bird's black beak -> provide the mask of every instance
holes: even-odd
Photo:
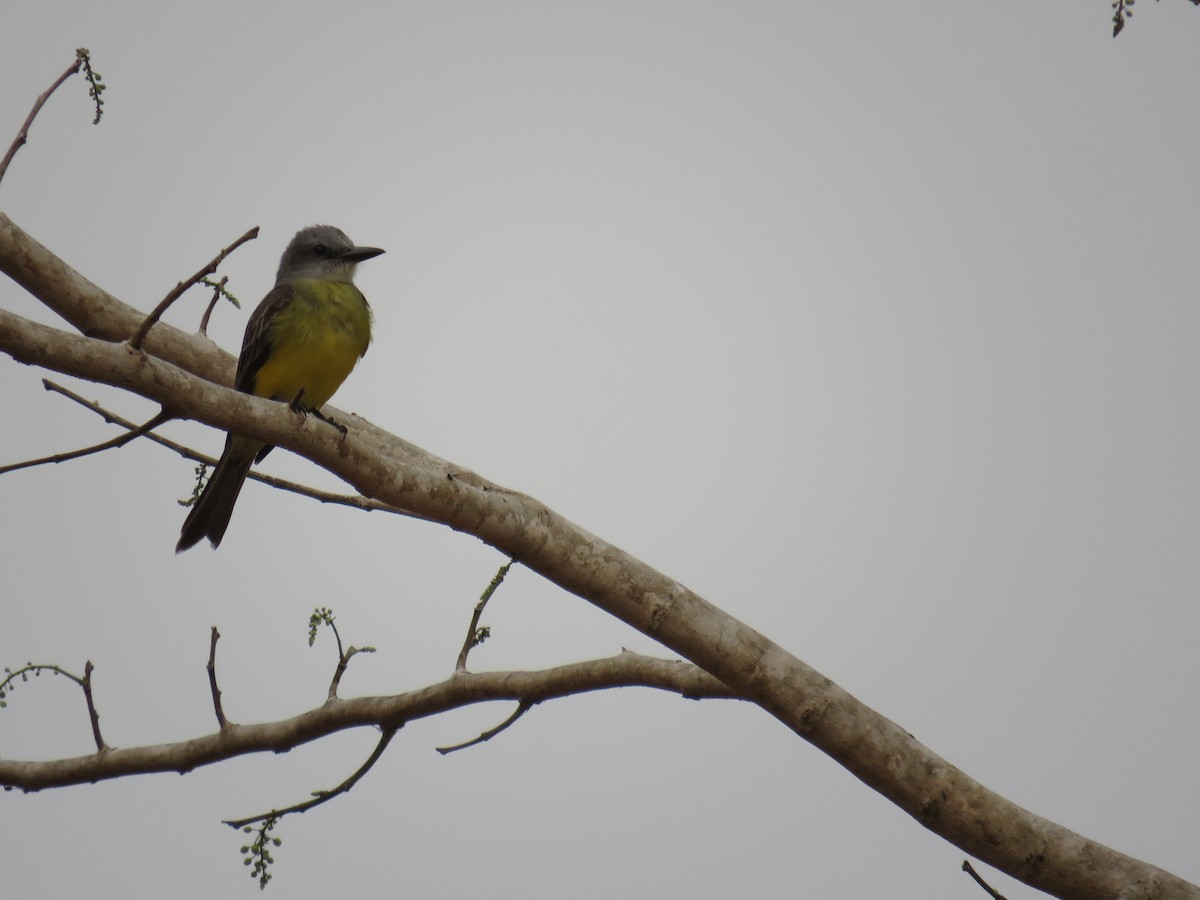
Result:
[[[363,247],[355,246],[341,255],[343,259],[358,263],[385,253],[384,249],[372,247]]]

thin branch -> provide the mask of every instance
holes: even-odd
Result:
[[[223,711],[221,699],[221,692],[218,687],[216,675],[216,648],[220,635],[216,626],[211,626],[210,653],[207,665],[207,670],[214,710],[219,727],[224,731],[230,724],[227,720]]]
[[[439,754],[444,755],[486,742],[512,725],[535,704],[522,701],[511,715],[499,725],[482,733],[477,737],[466,742],[455,745],[435,748]]]
[[[979,885],[985,891],[995,900],[1007,900],[1001,894],[996,891],[977,873],[968,860],[964,860],[962,866],[963,871],[967,872]]]
[[[207,328],[212,312],[222,296],[226,297],[235,307],[240,308],[241,304],[235,296],[227,290],[225,286],[228,282],[228,276],[223,276],[217,283],[205,278],[200,283],[211,286],[213,290],[213,295],[202,317],[198,331],[202,335],[207,336]]]
[[[63,676],[74,682],[82,688],[84,679],[54,664],[34,664],[30,662],[16,671],[5,669],[6,677],[0,681],[0,699],[6,696],[7,692],[11,691],[11,686],[15,684],[17,679],[25,681],[29,672],[34,673],[35,677],[42,671],[49,671],[57,675]]]
[[[335,623],[335,617],[331,609],[327,607],[317,607],[310,615],[309,621],[308,642],[309,648],[314,645],[320,627],[323,623],[333,632],[337,647],[337,652],[340,659],[344,659],[345,655],[339,633]]]
[[[375,648],[370,646],[366,646],[359,648],[351,646],[346,653],[341,656],[330,685],[327,696],[328,700],[337,700],[337,692],[341,678],[348,666],[350,659],[358,653],[372,653],[376,652]]]
[[[428,520],[426,516],[409,512],[362,495],[339,494],[305,486],[291,481],[251,470],[249,478],[275,488],[311,498],[323,503],[346,506],[365,511],[380,511],[415,519]],[[46,390],[63,396],[99,415],[107,422],[128,429],[136,428],[132,422],[105,408],[96,401],[90,401],[63,386],[44,378],[43,385]],[[188,459],[215,467],[217,459],[171,440],[152,433],[141,434],[151,441]],[[29,466],[45,460],[36,460],[0,468],[0,473]]]
[[[257,237],[259,232],[259,226],[254,226],[230,245],[222,250],[205,266],[198,271],[186,281],[178,283],[143,321],[128,343],[132,349],[139,350],[149,331],[167,310],[186,290],[206,277],[213,274],[224,259],[244,243]]]
[[[327,701],[337,700],[337,692],[340,681],[348,666],[350,660],[358,653],[376,653],[375,647],[366,646],[359,648],[352,646],[343,651],[343,647],[332,610],[326,607],[319,607],[310,615],[308,643],[310,647],[314,644],[320,625],[325,624],[332,630],[337,644],[338,662],[327,695]]]
[[[467,657],[472,649],[482,643],[490,635],[490,629],[478,629],[478,624],[485,607],[506,576],[511,566],[515,563],[515,559],[510,559],[508,563],[501,567],[481,596],[474,609],[465,640],[457,660],[455,671],[461,672],[466,670]]]
[[[372,753],[359,769],[339,785],[333,789],[314,792],[313,798],[286,808],[237,820],[224,820],[224,823],[235,829],[271,819],[279,819],[288,814],[305,812],[351,790],[364,775],[372,768],[382,755],[400,726],[385,729],[378,743]]]
[[[729,688],[690,663],[624,652],[616,656],[531,672],[458,673],[439,683],[399,695],[342,699],[277,722],[234,725],[201,737],[170,744],[132,748],[112,748],[103,753],[48,761],[24,761],[0,758],[0,786],[32,791],[157,772],[184,772],[251,753],[280,753],[347,729],[371,726],[386,730],[398,728],[405,723],[482,702],[515,701],[533,704],[593,691],[636,686],[654,688],[694,699],[740,699]]]
[[[99,722],[99,716],[94,703],[91,679],[94,667],[89,659],[85,665],[84,676],[82,680],[82,686],[89,714],[93,734],[98,753],[103,753],[109,750],[102,737]]]
[[[0,181],[2,181],[11,162],[17,152],[28,140],[29,132],[34,120],[51,95],[70,77],[79,71],[82,60],[77,50],[77,57],[73,64],[64,71],[47,90],[38,96],[31,110],[13,142],[4,157],[0,162]]]
[[[119,448],[148,433],[160,425],[172,419],[172,415],[163,411],[141,425],[111,439],[85,448],[20,462],[0,467],[0,475],[26,468],[49,464],[56,464],[80,458],[107,450]]]
[[[80,686],[83,692],[89,715],[90,724],[98,752],[103,752],[109,749],[102,739],[99,724],[99,717],[94,704],[91,682],[91,678],[94,667],[90,660],[85,663],[84,675],[80,677],[55,664],[34,664],[30,662],[15,671],[5,668],[6,675],[0,682],[0,708],[6,706],[6,699],[18,680],[27,682],[30,672],[37,678],[44,670],[63,676]]]

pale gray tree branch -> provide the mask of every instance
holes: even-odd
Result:
[[[739,699],[729,688],[690,663],[624,652],[616,656],[538,671],[470,673],[457,672],[443,682],[399,695],[327,700],[323,705],[289,719],[263,724],[235,724],[227,721],[212,734],[175,743],[133,748],[108,748],[85,756],[47,761],[0,760],[0,785],[30,791],[87,783],[149,773],[185,772],[247,754],[267,752],[279,753],[347,729],[369,727],[390,731],[416,720],[481,702],[512,701],[527,706],[586,692],[624,687],[647,687],[675,693],[689,699]]]
[[[233,360],[209,342],[160,324],[149,334],[144,355],[122,344],[145,317],[86,281],[0,213],[0,268],[89,337],[76,336],[0,311],[0,348],[14,359],[131,391],[161,404],[168,412],[293,450],[342,478],[365,496],[422,515],[472,535],[684,656],[771,714],[928,828],[977,858],[1034,887],[1062,897],[1200,898],[1200,888],[1156,867],[1124,855],[1036,815],[990,791],[772,641],[723,612],[681,584],[562,517],[533,498],[504,488],[440,459],[358,417],[334,413],[350,429],[346,437],[312,417],[303,422],[283,405],[228,390]]]

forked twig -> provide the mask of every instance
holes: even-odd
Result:
[[[207,336],[207,328],[211,315],[220,299],[222,295],[229,297],[235,304],[240,307],[235,298],[224,289],[228,281],[228,276],[222,276],[219,282],[215,284],[205,278],[202,282],[213,286],[213,296],[205,310],[198,329],[200,334]]]
[[[344,651],[332,610],[325,607],[321,607],[314,610],[309,619],[309,647],[313,646],[320,625],[324,624],[332,630],[336,641],[339,660],[327,694],[327,701],[337,700],[337,692],[341,678],[348,666],[350,660],[358,653],[375,653],[376,649],[370,646],[357,647],[351,646]]]
[[[248,478],[276,488],[312,498],[320,502],[346,506],[367,511],[381,511],[418,519],[429,519],[421,514],[408,512],[361,495],[338,494],[308,487],[300,484],[251,470]],[[136,429],[132,422],[54,382],[43,378],[43,385],[46,390],[59,394],[98,414],[107,422],[128,429]],[[144,433],[147,439],[186,458],[214,467],[217,462],[215,458],[153,433]],[[0,470],[0,474],[6,471],[23,468],[36,464],[57,461],[51,458],[10,465]]]
[[[223,260],[241,245],[258,236],[259,226],[254,226],[229,246],[223,249],[205,266],[198,271],[186,281],[178,283],[143,321],[128,343],[132,349],[139,350],[149,331],[167,310],[186,290],[206,277],[215,273],[216,269]]]
[[[465,640],[457,660],[455,670],[457,672],[465,671],[468,655],[473,648],[483,642],[490,634],[490,629],[480,629],[478,625],[482,614],[488,602],[503,581],[515,560],[510,559],[508,563],[501,567],[481,596],[474,609]]]
[[[91,689],[91,677],[94,667],[90,660],[86,662],[83,676],[78,676],[56,664],[46,664],[29,662],[15,671],[4,667],[5,676],[0,681],[0,709],[6,705],[6,699],[17,683],[27,681],[30,674],[37,678],[43,672],[48,672],[65,677],[79,686],[83,691],[94,738],[98,753],[109,749],[102,738],[99,725],[99,716],[96,710]]]

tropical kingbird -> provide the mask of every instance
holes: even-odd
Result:
[[[248,320],[236,373],[235,389],[261,397],[288,402],[299,408],[317,410],[329,400],[367,350],[371,337],[372,313],[365,298],[352,281],[358,263],[384,253],[380,248],[355,246],[342,231],[329,225],[306,227],[294,236],[282,256],[274,286]],[[206,537],[216,549],[225,533],[240,489],[253,463],[263,459],[272,446],[232,433],[227,434],[224,451],[206,486],[184,522],[176,552],[186,550]]]

